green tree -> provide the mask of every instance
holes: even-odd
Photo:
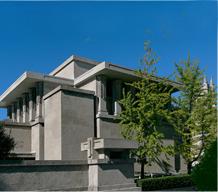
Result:
[[[149,43],[145,42],[145,55],[143,60],[144,68],[136,72],[140,80],[125,84],[129,87],[129,91],[123,91],[123,99],[119,100],[122,107],[122,111],[119,117],[120,121],[121,129],[122,134],[126,139],[136,141],[138,144],[138,149],[132,151],[133,153],[138,159],[141,165],[141,178],[144,178],[144,168],[145,164],[150,164],[156,160],[159,155],[163,152],[166,154],[170,154],[171,150],[171,146],[164,146],[163,141],[164,135],[157,129],[162,125],[168,121],[169,111],[167,107],[171,101],[170,95],[172,90],[167,85],[166,87],[164,79],[160,80],[155,77],[157,71],[155,66],[158,62],[158,58],[150,47]]]
[[[215,140],[209,147],[205,152],[200,163],[194,167],[193,171],[191,175],[192,179],[198,190],[205,191],[217,191],[217,140]]]
[[[9,156],[12,149],[13,151],[13,149],[15,145],[14,139],[10,137],[11,136],[6,133],[5,132],[5,131],[1,124],[0,125],[0,160],[7,159]]]
[[[215,139],[216,135],[216,98],[214,90],[212,89],[205,90],[202,88],[203,74],[197,62],[192,62],[189,55],[188,59],[176,65],[176,80],[182,84],[183,86],[179,97],[174,99],[176,108],[173,112],[174,114],[172,120],[178,134],[180,141],[177,146],[178,152],[182,155],[186,162],[187,166],[188,173],[190,174],[192,169],[193,163],[200,160],[202,153],[207,146]]]

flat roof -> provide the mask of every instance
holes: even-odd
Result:
[[[25,72],[6,90],[0,97],[0,107],[6,107],[13,102],[14,102],[17,97],[22,95],[22,93],[28,92],[28,89],[32,87],[35,87],[35,83],[38,82],[42,81],[44,82],[48,82],[61,84],[73,86],[74,85],[74,81],[69,79],[62,78],[48,75],[30,72]]]
[[[47,82],[51,82],[59,84],[74,86],[79,86],[84,84],[92,78],[98,75],[105,75],[110,78],[119,79],[125,81],[129,81],[136,80],[142,78],[136,74],[135,70],[134,70],[107,62],[99,62],[91,60],[73,55],[62,64],[54,70],[48,75],[38,73],[28,72],[23,73],[4,93],[0,96],[0,107],[5,107],[15,100],[17,97],[23,93],[28,92],[28,89],[35,86],[35,83],[40,81]],[[81,75],[73,80],[54,76],[54,75],[60,71],[73,61],[79,61],[87,63],[94,65],[91,69]],[[181,89],[182,84],[169,80],[163,78],[154,76],[150,79],[157,82],[164,81],[169,85],[175,87],[175,91]]]

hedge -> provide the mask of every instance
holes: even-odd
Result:
[[[190,175],[181,175],[177,176],[166,176],[155,178],[144,179],[138,180],[136,181],[138,186],[141,187],[142,187],[143,192],[144,191],[156,190],[165,189],[175,188],[186,187],[193,186],[192,180]]]

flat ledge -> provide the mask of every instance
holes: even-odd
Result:
[[[16,95],[21,92],[25,93],[26,92],[29,90],[27,89],[33,86],[32,84],[33,84],[39,81],[55,83],[71,86],[74,86],[74,82],[73,80],[64,78],[47,75],[39,73],[29,72],[24,72],[14,83],[10,85],[8,89],[1,95],[0,96],[0,107],[6,107],[12,103],[15,99],[16,101],[16,97],[13,96]],[[11,95],[12,93],[12,97]],[[31,84],[28,84],[29,83]]]
[[[133,159],[116,159],[112,160],[100,159],[90,159],[88,160],[74,160],[70,161],[64,160],[0,160],[0,167],[4,167],[19,166],[65,166],[84,165],[93,165],[106,164],[110,165],[111,164],[129,164],[135,162],[135,160]]]
[[[9,154],[11,155],[8,157],[13,157],[11,158],[15,157],[16,159],[16,157],[21,158],[19,157],[24,158],[34,158],[35,157],[35,153],[29,152],[14,152]]]
[[[98,113],[96,116],[96,118],[108,119],[117,120],[118,120],[118,115],[111,115],[102,113]]]
[[[0,160],[0,167],[3,166],[62,166],[69,165],[67,166],[76,165],[86,165],[88,164],[86,160],[75,160],[71,161],[61,160]]]
[[[41,115],[40,117],[38,117],[34,120],[30,122],[31,127],[38,124],[44,124],[44,119]]]
[[[109,159],[111,160],[103,159],[89,159],[88,162],[89,165],[93,165],[106,164],[110,165],[113,164],[130,164],[135,162],[135,159]]]
[[[4,127],[12,126],[13,127],[20,127],[27,128],[31,128],[31,127],[30,123],[26,122],[27,123],[18,122],[14,122],[10,120],[2,120],[4,121],[0,121],[0,124]]]
[[[48,99],[50,97],[60,91],[69,91],[78,93],[82,94],[86,94],[94,96],[95,93],[92,91],[85,90],[76,88],[69,86],[63,85],[61,85],[57,87],[48,93],[43,97],[44,100]]]
[[[99,149],[134,149],[138,148],[138,144],[134,141],[126,140],[122,138],[102,138],[94,140],[94,149],[98,150]]]

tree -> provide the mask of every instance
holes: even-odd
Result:
[[[171,101],[170,94],[171,96],[171,89],[165,85],[164,80],[160,81],[155,78],[157,71],[155,66],[158,61],[157,57],[151,48],[148,42],[145,42],[145,55],[143,60],[144,66],[143,70],[139,70],[135,73],[140,77],[138,81],[131,82],[126,84],[131,89],[128,91],[123,91],[123,99],[119,100],[122,107],[122,111],[119,117],[120,121],[121,129],[122,134],[126,139],[136,141],[138,144],[138,148],[132,152],[138,159],[141,164],[141,178],[144,178],[144,168],[145,164],[150,164],[156,160],[159,155],[163,152],[166,154],[171,152],[171,146],[164,146],[162,140],[165,136],[158,129],[162,124],[168,122],[169,111],[167,107]]]
[[[9,136],[11,135],[6,134],[4,128],[3,129],[2,125],[0,125],[0,160],[7,159],[9,156],[11,149],[12,151],[15,145],[14,139]]]
[[[187,170],[190,175],[192,168],[194,162],[199,161],[205,148],[215,139],[216,135],[216,106],[216,98],[214,90],[212,89],[205,90],[202,88],[203,74],[197,62],[192,62],[189,55],[188,59],[176,65],[176,80],[184,85],[178,98],[174,98],[175,105],[176,110],[174,109],[173,113],[174,113],[173,117],[174,125],[178,134],[180,141],[177,146],[177,151],[182,155],[185,160],[187,164]]]
[[[205,191],[217,191],[217,140],[215,140],[209,147],[205,152],[200,163],[194,167],[193,171],[191,175],[194,183],[197,187],[198,190]]]

